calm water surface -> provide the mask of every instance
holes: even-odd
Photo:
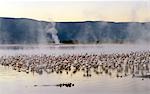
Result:
[[[59,75],[54,73],[55,74],[45,74],[41,75],[30,73],[31,74],[21,73],[17,72],[7,67],[0,67],[0,94],[78,94],[101,94],[99,93],[106,94],[149,94],[150,92],[150,79],[146,79],[142,80],[141,78],[137,78],[127,77],[121,78],[111,77],[104,74],[102,75],[92,75],[92,77],[84,77],[82,76],[82,72],[78,72],[78,73],[73,75],[71,74],[66,75],[66,73],[60,74]],[[70,82],[75,84],[75,86],[70,88],[65,87],[47,86],[39,86],[42,85],[53,85],[61,83],[65,83],[66,82]],[[33,86],[36,85],[40,85],[36,87]]]

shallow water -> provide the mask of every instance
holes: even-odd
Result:
[[[116,78],[116,77],[103,74],[101,75],[97,75],[93,73],[91,77],[83,77],[83,73],[82,72],[78,72],[74,74],[69,73],[68,75],[64,72],[61,74],[51,73],[53,74],[48,74],[44,73],[41,75],[35,73],[31,73],[27,74],[22,72],[18,72],[8,67],[0,66],[0,94],[78,94],[101,94],[99,93],[106,94],[149,94],[150,92],[150,80],[149,78],[142,80],[142,78],[133,78],[130,76],[125,77],[121,78]],[[64,54],[73,54],[94,53],[120,53],[134,51],[140,51],[149,50],[149,45],[143,45],[145,46],[139,45],[74,45],[62,45],[60,46],[56,45],[54,46],[44,46],[40,47],[40,49],[36,47],[34,47],[36,49],[31,49],[32,47],[26,47],[20,48],[20,46],[16,46],[19,47],[16,49],[15,47],[15,49],[11,47],[6,49],[5,47],[0,49],[0,52],[1,56],[6,55],[27,54],[51,54],[55,55]],[[62,83],[67,83],[69,82],[70,82],[76,85],[75,86],[70,88],[53,86],[54,85]],[[53,85],[51,86],[41,86],[43,85]],[[33,86],[35,85],[39,85],[37,87]]]
[[[70,75],[67,75],[64,73],[60,75],[53,73],[55,74],[45,74],[41,75],[35,74],[29,73],[31,74],[21,73],[17,72],[7,67],[0,67],[0,94],[52,94],[78,94],[98,94],[100,93],[107,94],[149,94],[150,92],[149,87],[150,89],[150,79],[147,79],[141,80],[141,78],[134,78],[130,77],[120,78],[112,77],[104,75],[94,75],[91,77],[89,78],[85,77],[84,78],[80,72],[74,75],[68,74]],[[47,86],[40,86],[34,87],[34,85],[53,85],[61,83],[65,83],[66,82],[70,82],[75,84],[75,86],[70,88],[65,87]]]

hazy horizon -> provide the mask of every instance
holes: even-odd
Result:
[[[12,0],[14,1],[8,0],[4,1],[0,0],[0,8],[1,14],[0,12],[0,17],[22,18],[26,18],[38,20],[42,21],[46,21],[65,22],[73,22],[92,21],[100,21],[119,22],[149,22],[150,20],[150,12],[149,14],[150,6],[150,1],[146,0],[132,0],[134,1],[128,0],[113,0],[107,1],[109,0],[104,1],[102,0],[96,1],[98,0],[90,1],[92,0],[86,1],[82,0],[80,1],[76,1],[70,0],[72,1],[67,1],[59,0],[61,1],[43,0],[45,1],[37,0],[38,1],[32,0],[26,0],[28,1],[22,0]]]

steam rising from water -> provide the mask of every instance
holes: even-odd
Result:
[[[84,22],[86,23],[82,23],[78,24],[76,28],[80,27],[79,29],[75,29],[78,31],[73,30],[73,32],[65,32],[66,29],[70,30],[73,28],[71,27],[69,27],[65,28],[63,34],[67,33],[67,36],[72,37],[76,36],[73,39],[77,40],[80,43],[97,43],[97,41],[99,41],[103,43],[111,43],[115,41],[121,40],[122,42],[137,43],[150,43],[150,22],[138,23],[134,22],[130,23],[118,23],[98,22]],[[56,23],[54,22],[45,22],[35,21],[27,19],[11,19],[10,21],[2,18],[0,18],[0,44],[16,44],[35,44],[35,43],[47,45],[49,40],[48,39],[52,40],[56,43],[54,44],[60,44],[60,41],[57,35],[58,33],[57,29],[56,28]],[[72,27],[76,26],[76,23],[73,23]],[[14,26],[16,26],[15,29],[10,29]],[[64,28],[62,24],[62,27],[60,25],[59,28],[63,28]],[[51,39],[49,38],[51,37],[46,35],[51,35],[52,39]],[[66,37],[63,37],[64,41]],[[60,30],[59,34],[60,32],[62,33]],[[60,36],[62,37],[64,35]]]
[[[58,37],[57,34],[58,33],[56,28],[55,27],[56,23],[54,22],[47,22],[37,21],[30,19],[21,19],[17,18],[19,19],[7,18],[0,18],[0,44],[36,44],[40,45],[42,44],[47,45],[49,40],[52,40],[56,43],[54,44],[59,44],[60,42]],[[50,38],[51,37],[46,35],[50,34],[52,37],[52,39]]]
[[[55,22],[51,22],[51,25],[53,26],[49,26],[48,24],[47,29],[47,33],[50,33],[52,36],[53,41],[54,39],[55,44],[60,44],[60,41],[57,35],[58,32],[56,28],[55,29],[56,23]]]
[[[150,23],[139,24],[137,23],[131,23],[131,25],[130,23],[127,29],[127,30],[129,34],[129,38],[128,38],[130,42],[141,43],[139,44],[143,43],[141,44],[150,43]]]
[[[142,44],[148,43],[149,45],[150,41],[150,21],[149,23],[150,19],[150,15],[147,15],[145,19],[145,22],[144,23],[140,23],[139,25],[139,23],[135,23],[139,16],[139,15],[143,14],[140,12],[139,14],[139,11],[149,12],[150,10],[150,1],[148,0],[147,0],[146,4],[147,3],[145,6],[141,5],[143,6],[139,5],[135,5],[131,14],[132,19],[133,23],[130,23],[127,28],[127,31],[129,35],[128,40],[130,42],[141,43],[139,44],[143,43]],[[144,6],[144,10],[143,8]]]
[[[41,23],[40,22],[38,23],[40,27],[39,29],[38,36],[38,44],[42,44],[47,45],[48,44],[46,36],[46,34]],[[32,27],[31,26],[31,28],[32,28]]]
[[[2,25],[1,20],[0,18],[0,44],[6,43],[9,37],[10,36],[6,33],[8,32],[3,32],[1,29]]]

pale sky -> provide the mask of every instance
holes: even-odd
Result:
[[[65,0],[67,1],[61,0],[54,0],[56,1],[50,0],[0,0],[0,17],[5,17],[24,18],[28,18],[46,21],[55,21],[59,22],[73,21],[112,21],[119,22],[138,21],[142,22],[146,21],[150,21],[150,0],[103,0],[75,0],[77,1],[69,0]]]

